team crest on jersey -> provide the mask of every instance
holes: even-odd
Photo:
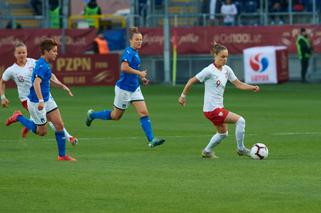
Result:
[[[218,115],[219,116],[223,116],[223,112],[219,112]]]
[[[24,82],[24,80],[23,76],[19,75],[18,74],[17,78],[19,82]]]

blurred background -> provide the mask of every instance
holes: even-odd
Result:
[[[214,41],[221,43],[229,49],[230,56],[228,64],[232,67],[239,78],[244,80],[246,62],[243,56],[244,49],[253,47],[268,46],[282,46],[286,48],[286,59],[288,76],[286,80],[297,81],[301,80],[300,71],[300,61],[297,55],[296,41],[301,28],[305,28],[310,36],[313,52],[310,59],[307,77],[307,82],[319,82],[321,78],[321,14],[321,0],[315,0],[144,0],[49,0],[45,1],[35,0],[0,0],[0,73],[14,62],[13,51],[13,45],[16,40],[21,40],[27,44],[29,52],[29,57],[39,57],[38,44],[44,37],[52,37],[61,43],[60,57],[53,66],[64,83],[74,85],[113,85],[119,74],[119,57],[123,49],[128,45],[127,31],[130,26],[138,26],[144,37],[144,43],[140,53],[142,60],[142,69],[147,69],[151,80],[156,83],[164,83],[169,84],[182,83],[213,61],[209,53],[211,45]],[[233,12],[227,9],[232,5],[237,9]]]

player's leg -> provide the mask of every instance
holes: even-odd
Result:
[[[134,100],[133,99],[132,104],[135,108],[140,118],[140,123],[143,130],[149,142],[149,146],[152,148],[159,145],[163,144],[166,141],[163,139],[154,137],[151,123],[148,112],[147,107],[144,100]]]
[[[241,116],[235,113],[231,112],[229,112],[224,122],[227,123],[233,123],[236,125],[235,130],[236,139],[237,145],[237,151],[239,155],[244,155],[249,156],[249,149],[246,148],[244,144],[245,128],[245,119]]]
[[[216,130],[217,130],[216,134],[213,135],[208,144],[204,149],[202,153],[202,157],[207,158],[218,158],[215,154],[213,150],[216,146],[220,144],[228,135],[228,130],[227,124],[221,124],[223,125],[216,126]]]
[[[21,131],[21,134],[24,139],[27,135],[29,131],[29,129],[25,127],[23,127]],[[26,112],[27,110],[29,114],[28,108],[27,101],[28,100],[23,100],[25,101],[21,101],[21,105],[24,106],[22,107],[26,109]]]
[[[124,112],[128,107],[129,103],[130,92],[123,90],[116,86],[115,87],[115,91],[114,106],[113,110],[109,110],[95,111],[93,109],[89,109],[87,113],[86,124],[88,126],[90,126],[93,120],[97,119],[104,120],[120,120]]]
[[[58,149],[58,160],[63,160],[74,161],[77,160],[67,155],[66,154],[66,143],[65,145],[66,137],[64,131],[64,127],[63,120],[62,120],[60,112],[58,108],[51,110],[47,115],[48,120],[51,121],[54,126],[56,130],[55,135],[57,143]]]

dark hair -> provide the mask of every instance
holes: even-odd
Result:
[[[212,55],[216,55],[219,54],[222,50],[226,50],[228,49],[224,46],[218,43],[214,42],[212,47],[211,49],[211,53]]]
[[[300,31],[302,33],[306,32],[306,29],[305,28],[301,28]]]
[[[48,51],[49,51],[55,47],[56,46],[58,46],[58,44],[55,40],[51,39],[47,39],[43,40],[40,44],[41,55],[42,54],[44,54],[45,50]]]
[[[129,28],[129,39],[132,39],[134,34],[141,34],[138,29],[137,27],[133,27]]]
[[[21,41],[17,40],[14,45],[15,50],[16,49],[20,47],[26,47],[26,45]]]

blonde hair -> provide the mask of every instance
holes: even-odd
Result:
[[[17,40],[14,45],[15,50],[20,47],[26,47],[26,45],[21,41]]]
[[[137,27],[132,27],[130,28],[129,29],[129,39],[132,39],[134,34],[141,34],[141,31],[140,33]]]
[[[222,50],[226,50],[228,49],[224,46],[218,43],[214,42],[211,48],[211,53],[212,55],[216,55],[219,54]]]

